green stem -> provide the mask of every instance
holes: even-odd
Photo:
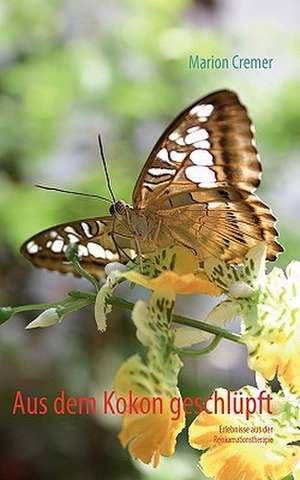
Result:
[[[244,344],[241,335],[234,333],[220,327],[209,324],[202,321],[188,318],[178,315],[174,315],[173,320],[177,323],[181,324],[202,330],[212,334],[219,335],[228,340],[230,340],[236,343]]]
[[[89,273],[83,268],[81,266],[78,260],[74,259],[72,259],[72,263],[74,268],[80,275],[91,283],[94,287],[97,292],[98,292],[100,288],[100,284],[99,283],[94,276]]]
[[[244,343],[240,335],[226,330],[220,327],[209,324],[199,320],[196,320],[174,314],[173,317],[173,321],[177,323],[199,329],[204,331],[237,343],[244,344]],[[121,298],[112,295],[108,301],[111,305],[131,311],[135,305]]]
[[[100,285],[96,278],[92,275],[80,265],[80,262],[78,254],[78,245],[76,244],[71,244],[67,249],[65,253],[66,257],[72,264],[75,271],[81,276],[90,282],[94,287],[97,293],[99,291],[100,287]]]
[[[95,302],[97,294],[93,292],[72,291],[71,291],[68,294],[68,296],[74,299],[89,299],[92,301],[90,302]]]
[[[223,337],[220,334],[213,339],[209,345],[200,350],[193,350],[177,348],[174,350],[179,354],[180,354],[192,356],[198,356],[210,353],[211,352],[215,349],[220,342]]]
[[[86,299],[86,305],[90,304],[95,302],[96,294],[92,292],[73,291],[69,292],[68,296],[65,298],[56,302],[48,303],[33,304],[11,307],[15,314],[28,311],[45,310],[51,308],[55,308],[59,306],[63,306],[68,304],[68,302],[73,309],[72,311],[76,310],[75,306],[80,304],[74,302],[74,300]]]
[[[14,311],[15,314],[18,313],[29,311],[38,310],[44,310],[57,307],[59,305],[63,305],[71,301],[68,297],[58,302],[48,303],[35,304],[25,305],[14,307],[12,307]]]
[[[72,304],[69,306],[61,309],[61,312],[63,315],[64,316],[69,314],[80,310],[84,308],[94,302],[93,302],[88,299],[86,299],[86,301],[79,302]]]
[[[54,308],[65,305],[65,314],[74,312],[85,307],[95,302],[96,297],[96,293],[91,292],[71,291],[66,298],[57,302],[26,305],[14,307],[12,306],[13,314],[35,310],[45,310],[49,308]],[[215,335],[216,337],[213,341],[207,348],[215,348],[217,342],[222,338],[241,344],[244,343],[241,336],[220,327],[203,322],[203,321],[191,319],[180,315],[175,314],[173,317],[173,321],[179,324],[196,328]],[[111,305],[131,311],[133,310],[134,305],[124,299],[112,295],[108,301]],[[186,351],[181,353],[192,354],[197,354],[208,353],[211,349],[206,352],[204,348],[201,352]],[[80,302],[81,299],[86,301]]]

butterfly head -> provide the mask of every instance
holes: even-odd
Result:
[[[113,216],[119,216],[123,217],[128,209],[129,207],[130,209],[129,205],[124,202],[125,201],[118,200],[111,205],[109,209],[109,213]]]

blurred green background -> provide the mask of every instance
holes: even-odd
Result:
[[[277,263],[283,267],[290,259],[299,259],[300,173],[299,155],[300,141],[300,32],[298,23],[300,5],[293,1],[289,5],[257,0],[248,3],[237,0],[108,0],[0,0],[0,304],[9,305],[57,300],[71,289],[88,287],[84,281],[32,268],[18,253],[19,245],[31,235],[53,224],[106,213],[106,205],[98,201],[39,191],[32,186],[41,183],[103,194],[107,193],[97,147],[97,134],[101,131],[116,196],[129,202],[135,181],[151,148],[162,131],[179,111],[198,98],[217,88],[235,89],[249,110],[257,130],[256,138],[262,158],[264,173],[260,194],[271,206],[279,221],[280,239],[286,250]],[[63,388],[71,395],[100,395],[104,388],[111,388],[113,375],[120,363],[138,348],[134,329],[127,314],[116,310],[111,314],[109,331],[101,336],[96,331],[92,310],[88,309],[67,319],[60,326],[40,331],[25,331],[24,327],[33,316],[20,315],[1,327],[0,340],[0,478],[14,480],[57,479],[71,477],[75,480],[110,479],[170,479],[191,480],[204,478],[196,467],[198,454],[186,446],[186,432],[181,433],[175,458],[163,460],[160,470],[155,471],[131,460],[121,448],[117,438],[121,420],[110,417],[12,416],[11,408],[15,392],[19,389],[31,396],[54,396]],[[183,395],[206,394],[216,385],[237,387],[253,381],[253,373],[247,369],[244,349],[224,341],[207,359],[185,361],[180,385]],[[272,70],[188,70],[189,54],[220,57],[232,55],[274,57]],[[194,298],[178,303],[177,310],[202,319],[210,300]]]

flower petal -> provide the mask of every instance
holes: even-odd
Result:
[[[173,455],[175,448],[177,435],[181,432],[185,425],[184,412],[179,392],[175,387],[171,397],[167,392],[169,387],[163,384],[163,376],[160,383],[158,378],[151,369],[151,367],[144,364],[139,356],[135,355],[127,360],[121,367],[117,373],[115,379],[115,389],[118,397],[122,396],[128,401],[129,397],[135,399],[135,411],[128,411],[124,414],[122,430],[119,436],[121,443],[124,448],[128,447],[129,451],[133,458],[139,459],[146,464],[152,463],[154,467],[158,466],[161,456],[169,456]],[[177,396],[179,408],[179,413],[176,417],[171,409],[171,399]],[[150,406],[150,410],[146,412],[141,406],[145,403]]]
[[[251,287],[256,289],[263,283],[265,274],[265,269],[266,247],[265,242],[259,242],[256,246],[250,249],[245,257],[243,266],[231,265],[213,257],[206,259],[204,263],[204,269],[211,281],[226,292],[229,290],[231,285],[236,282],[242,281]]]
[[[104,332],[107,326],[107,315],[112,311],[112,306],[107,302],[112,294],[114,289],[118,284],[123,275],[122,272],[117,271],[113,270],[108,276],[104,285],[100,289],[97,295],[94,307],[94,311],[96,323],[99,331]]]
[[[144,301],[140,300],[135,304],[132,313],[132,318],[135,325],[137,329],[136,335],[139,341],[145,346],[150,346],[153,340],[153,329],[149,328],[149,324],[145,321],[149,314],[147,305]]]
[[[225,300],[212,309],[212,311],[206,316],[205,322],[211,324],[211,325],[222,326],[231,321],[242,314],[241,308],[239,304],[230,300]]]
[[[246,274],[251,280],[251,284],[256,287],[262,284],[264,280],[265,276],[266,250],[267,251],[266,242],[259,242],[256,246],[250,249],[245,257],[245,267],[244,269]]]
[[[165,292],[171,291],[175,294],[186,294],[201,293],[216,296],[220,295],[221,293],[220,289],[214,285],[204,276],[197,276],[191,273],[183,275],[179,275],[175,272],[169,271],[161,273],[158,277],[151,279],[137,272],[130,271],[123,274],[126,279],[150,289]]]
[[[190,327],[184,327],[180,328],[176,328],[174,329],[175,333],[175,338],[174,343],[177,348],[181,348],[191,346],[197,344],[206,340],[210,334],[207,333],[200,330],[196,328]]]

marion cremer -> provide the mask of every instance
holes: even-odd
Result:
[[[166,413],[166,409],[170,410],[172,420],[178,420],[183,410],[186,415],[198,414],[204,411],[209,414],[227,414],[242,415],[248,420],[251,414],[265,412],[272,415],[272,396],[265,390],[260,390],[257,396],[252,396],[240,391],[232,392],[227,390],[225,394],[223,389],[217,389],[210,397],[204,398],[199,396],[193,397],[174,397],[167,399],[160,396],[136,396],[131,390],[126,397],[124,396],[116,396],[115,391],[104,391],[102,401],[102,414],[111,414],[115,415],[132,414],[142,415],[153,414],[162,414]]]

